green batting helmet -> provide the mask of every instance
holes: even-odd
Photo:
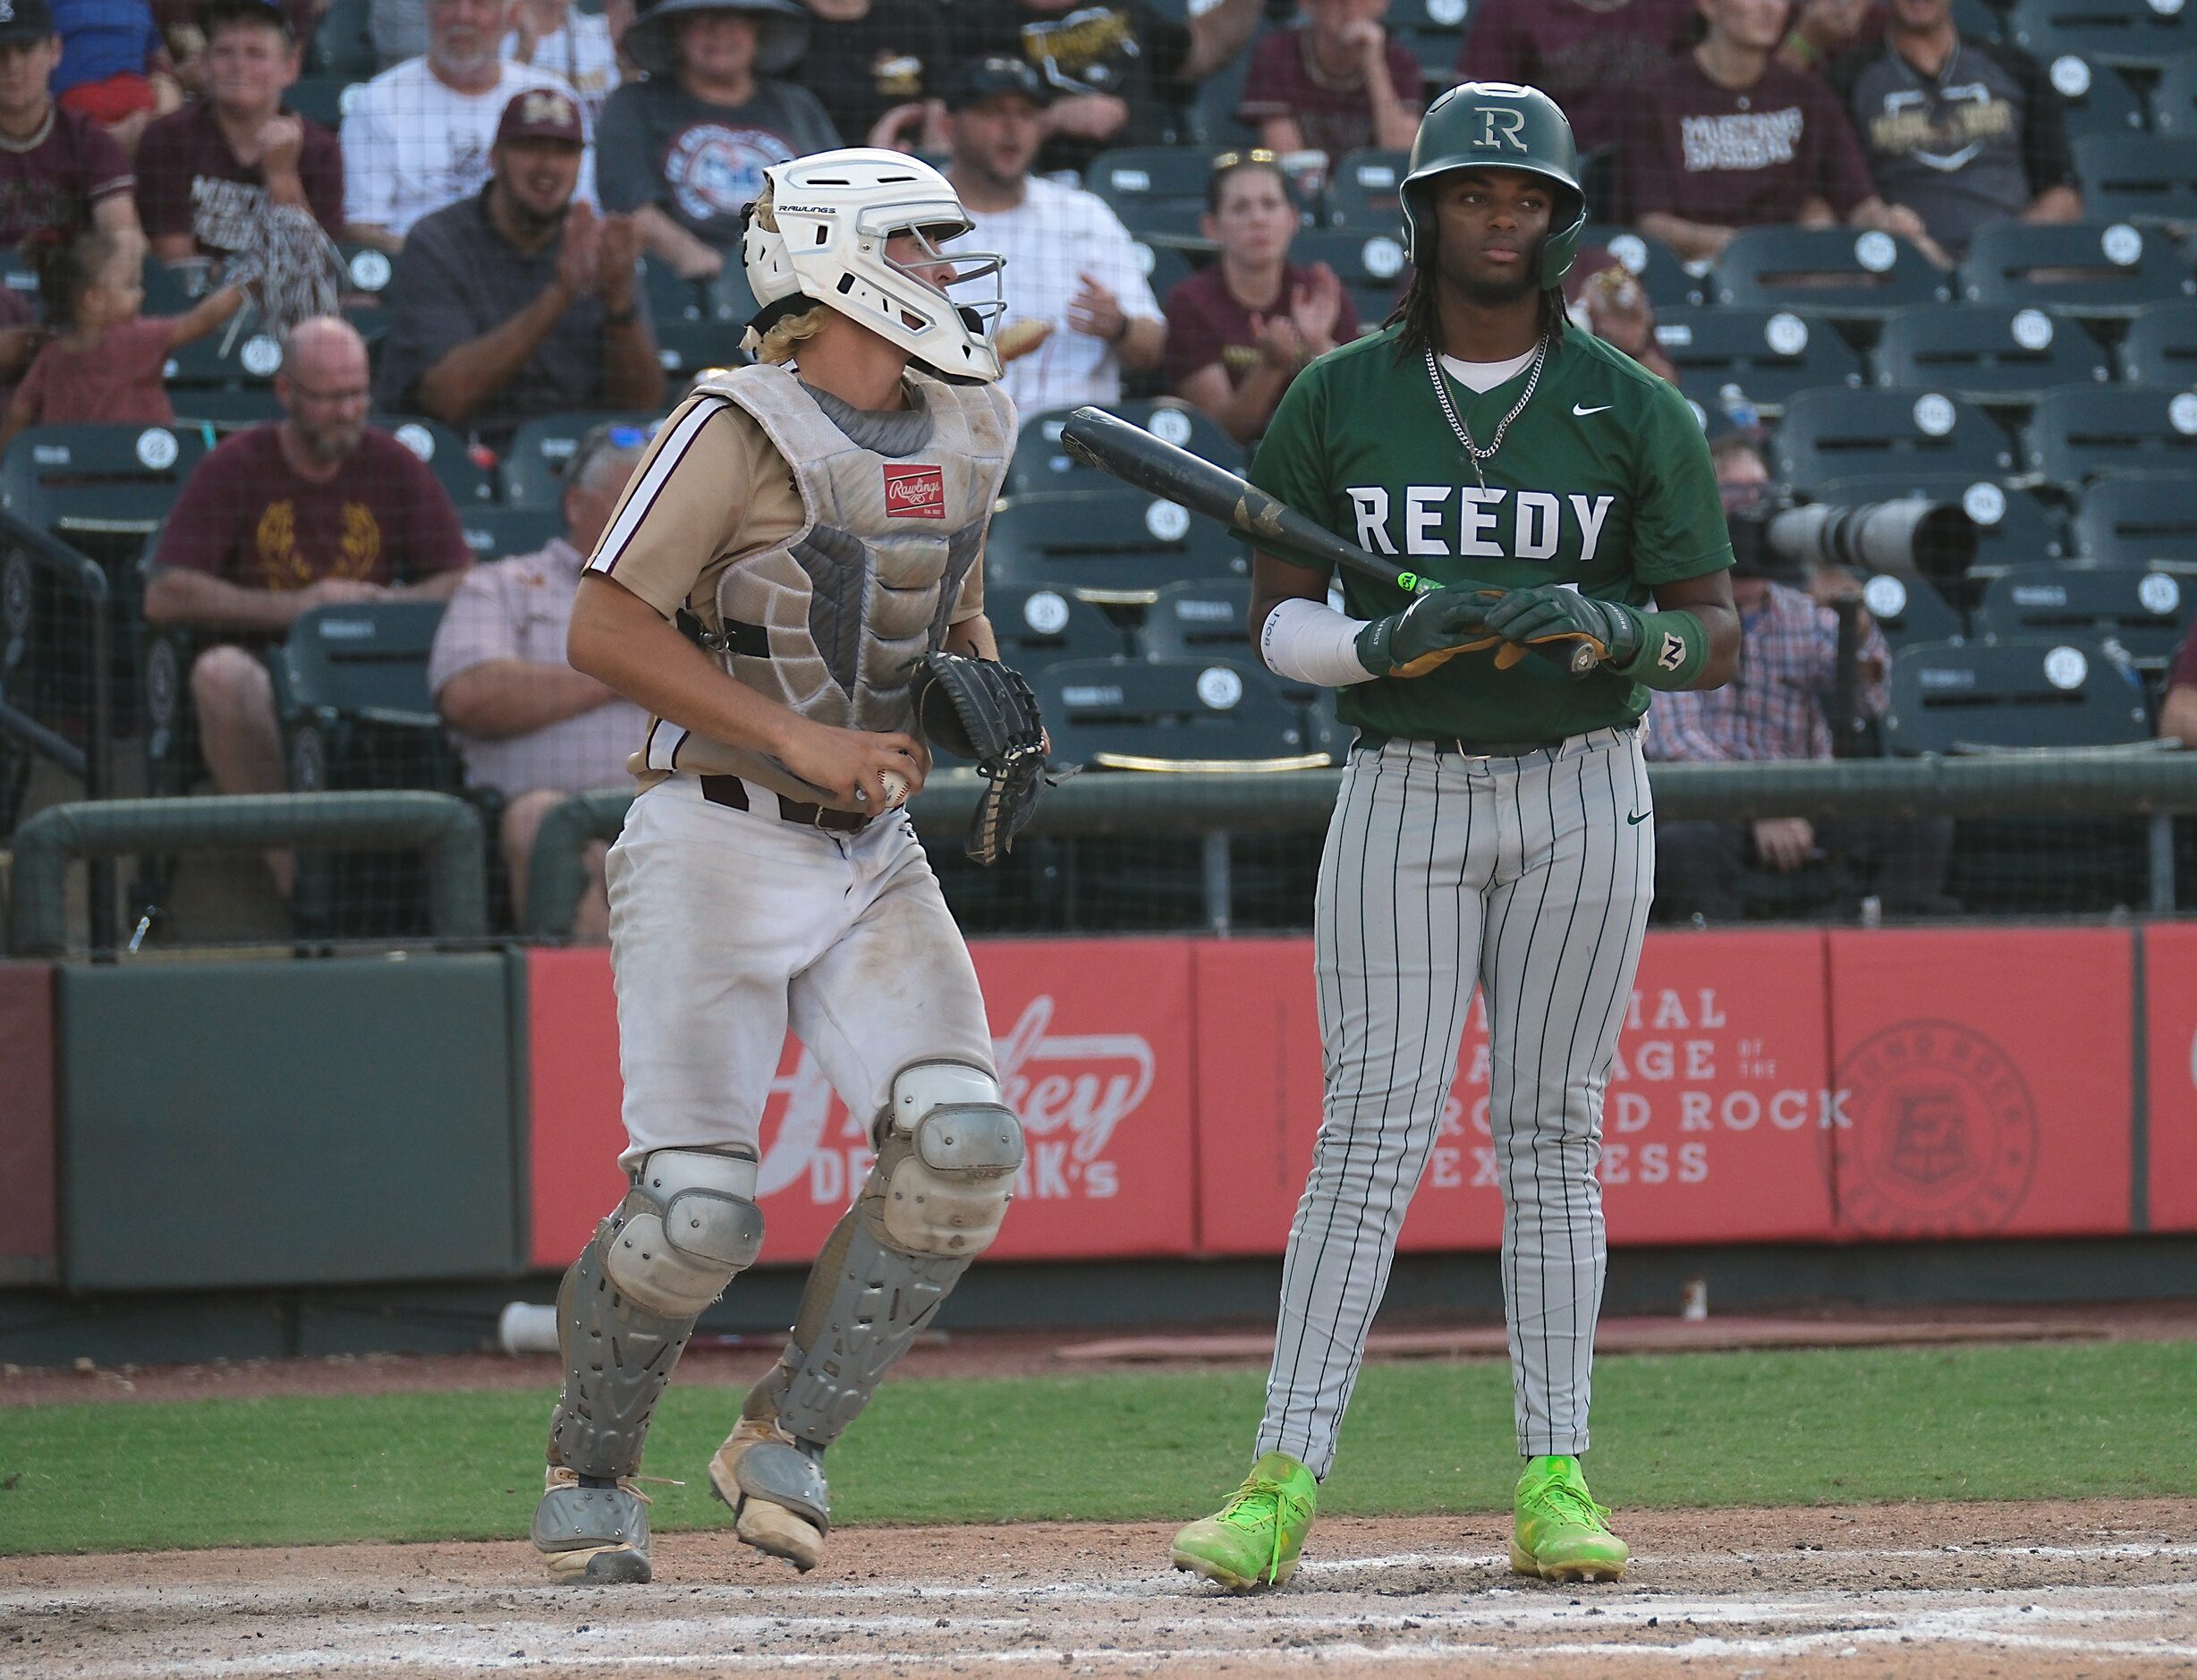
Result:
[[[1432,238],[1433,220],[1427,184],[1441,174],[1467,168],[1506,168],[1540,175],[1551,185],[1554,203],[1551,225],[1540,255],[1541,289],[1557,288],[1572,265],[1585,221],[1585,199],[1579,183],[1576,149],[1569,121],[1557,103],[1538,89],[1506,81],[1461,83],[1438,97],[1426,112],[1415,137],[1402,191],[1406,256],[1416,264],[1421,237]]]

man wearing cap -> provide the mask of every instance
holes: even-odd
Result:
[[[49,93],[49,80],[60,60],[62,47],[47,0],[0,0],[0,245],[13,245],[41,229],[140,231],[132,195],[135,181],[129,159],[96,118],[58,106]]]
[[[575,409],[654,410],[663,400],[663,373],[637,283],[639,233],[629,215],[602,216],[573,197],[584,147],[581,111],[573,97],[553,89],[531,89],[513,97],[504,112],[491,155],[494,174],[479,193],[424,216],[415,226],[396,265],[386,301],[391,321],[377,378],[377,402],[384,412],[428,413],[499,450],[526,418]]]
[[[1158,368],[1166,347],[1166,325],[1131,237],[1111,208],[1093,194],[1029,173],[1044,133],[1046,89],[1033,68],[1018,57],[996,55],[964,65],[949,92],[950,178],[974,225],[973,241],[1004,258],[1006,310],[1000,342],[1007,365],[1001,383],[1025,416],[1051,408],[1115,402],[1121,396],[1123,373]]]
[[[248,247],[273,207],[291,207],[319,225],[331,240],[343,236],[344,173],[341,149],[334,132],[284,109],[284,94],[299,76],[301,55],[287,14],[266,0],[210,0],[200,9],[199,28],[205,41],[206,98],[149,124],[137,151],[138,205],[154,255],[169,263],[198,257],[220,259]]]
[[[658,0],[641,13],[623,37],[623,50],[648,79],[619,87],[605,106],[600,128],[603,204],[608,209],[635,216],[644,248],[688,278],[712,279],[723,270],[726,252],[738,248],[741,213],[760,191],[763,169],[809,153],[839,147],[840,137],[819,101],[803,87],[775,79],[801,57],[809,36],[809,15],[793,0]]]
[[[640,429],[604,425],[583,436],[565,471],[561,507],[566,531],[538,551],[475,566],[463,575],[436,632],[427,677],[439,711],[457,741],[468,785],[495,789],[504,799],[497,828],[516,921],[524,925],[530,856],[541,823],[553,807],[572,793],[626,784],[628,753],[648,727],[648,714],[597,680],[572,668],[565,657],[567,632],[582,569],[606,527],[648,439]],[[574,917],[574,938],[599,944],[609,937],[604,875],[605,843],[587,848],[590,883]]]
[[[550,89],[572,97],[573,90],[556,75],[501,58],[505,9],[499,0],[428,0],[429,47],[426,55],[398,64],[365,85],[344,116],[341,132],[345,170],[345,217],[350,239],[394,254],[420,217],[479,191],[491,174],[490,153],[496,126],[512,97],[530,89]],[[578,197],[593,200],[592,158],[583,149]]]

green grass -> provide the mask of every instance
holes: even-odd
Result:
[[[1593,1485],[1617,1507],[2197,1494],[2197,1342],[1607,1357],[1599,1362]],[[546,1391],[135,1404],[112,1402],[0,1410],[0,1553],[522,1536],[533,1506],[550,1395]],[[1262,1374],[1132,1373],[890,1384],[831,1455],[836,1515],[852,1523],[1187,1518],[1214,1506],[1243,1472],[1260,1403]],[[1365,1371],[1320,1508],[1328,1514],[1433,1513],[1506,1508],[1515,1472],[1506,1367],[1481,1363],[1378,1365]],[[647,1468],[689,1482],[652,1490],[659,1530],[721,1523],[700,1472],[737,1410],[737,1393],[674,1382],[657,1414]]]

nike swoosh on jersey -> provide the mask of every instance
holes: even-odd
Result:
[[[1590,408],[1574,403],[1572,412],[1574,417],[1585,417],[1607,412],[1610,405]]]
[[[1628,813],[1626,820],[1629,826],[1636,826],[1653,814],[1651,810],[1632,813]]]

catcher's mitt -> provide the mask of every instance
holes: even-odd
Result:
[[[988,784],[974,812],[965,853],[973,861],[989,866],[1010,851],[1014,838],[1031,816],[1041,786],[1047,785],[1046,739],[1036,696],[1024,676],[1002,663],[933,651],[920,660],[910,686],[917,728],[933,748],[973,762]]]

